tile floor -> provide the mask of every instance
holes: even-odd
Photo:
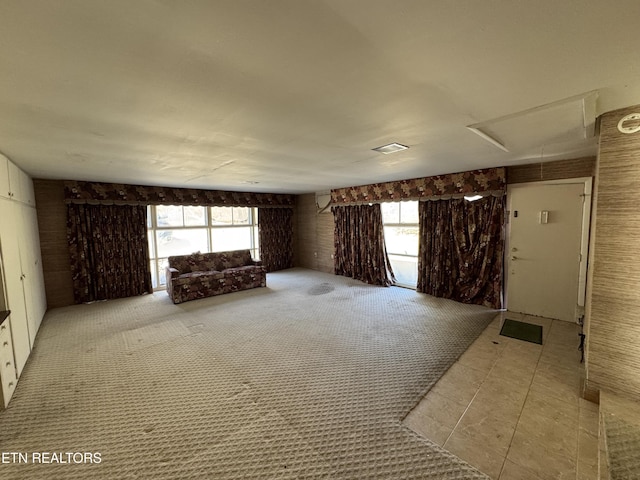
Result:
[[[596,480],[598,476],[598,406],[579,397],[582,366],[579,361],[579,326],[572,323],[504,312],[500,314],[429,392],[404,421],[405,425],[463,459],[496,480],[552,480],[563,479]],[[543,346],[500,336],[503,318],[525,321],[543,326]]]

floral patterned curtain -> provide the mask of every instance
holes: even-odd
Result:
[[[75,303],[80,303],[133,296],[153,292],[152,288],[147,235],[147,210],[145,206],[127,206],[76,204],[68,204],[68,212],[67,225]]]
[[[260,208],[258,214],[260,254],[262,263],[268,272],[285,269],[293,267],[293,210],[289,208]]]
[[[334,239],[335,252],[334,261],[335,274],[354,278],[370,284],[388,286],[393,283],[395,279],[387,254],[385,245],[381,209],[379,204],[372,205],[360,205],[332,207],[335,222]]]
[[[486,196],[479,200],[470,202],[460,199],[441,200],[420,202],[420,240],[417,290],[435,296],[451,299],[465,303],[481,304],[493,308],[500,308],[502,301],[503,258],[504,246],[504,196]]]
[[[65,202],[82,204],[87,203],[93,204],[122,205],[189,205],[224,206],[289,207],[293,208],[295,201],[294,195],[286,194],[260,193],[178,188],[170,187],[103,183],[68,180],[64,182]]]
[[[331,205],[346,205],[367,204],[392,201],[436,199],[461,198],[465,195],[480,193],[493,193],[500,194],[505,191],[506,185],[505,167],[500,167],[427,177],[342,188],[331,190]]]

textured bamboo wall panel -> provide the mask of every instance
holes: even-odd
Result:
[[[46,295],[48,308],[60,307],[74,304],[72,283],[66,225],[67,217],[64,199],[64,186],[62,181],[35,179],[34,187],[37,209],[37,213]]]
[[[306,194],[297,196],[296,210],[297,214],[297,249],[295,256],[297,260],[296,266],[317,270],[328,273],[334,273],[333,262],[333,216],[329,211],[318,215],[315,200],[315,194]]]
[[[591,245],[592,253],[590,296],[588,303],[587,372],[587,386],[635,397],[640,396],[640,132],[633,134],[622,134],[617,129],[617,122],[626,114],[640,111],[640,105],[608,113],[601,117],[600,142],[596,182],[597,189],[595,227]]]
[[[334,218],[332,213],[328,209],[325,212],[317,215],[317,220],[316,235],[317,241],[316,245],[318,254],[318,270],[328,273],[334,273],[334,262],[333,258],[334,250]]]
[[[508,184],[565,179],[585,177],[590,177],[595,175],[595,171],[596,157],[584,157],[581,158],[548,162],[544,162],[507,167],[506,173]]]
[[[313,269],[317,269],[317,262],[313,254],[316,248],[315,202],[315,194],[298,195],[296,204],[297,220],[297,247],[295,257],[297,259],[296,266]]]
[[[292,224],[293,226],[293,264],[294,266],[299,264],[298,253],[299,238],[298,225],[298,209],[294,207],[293,212]]]

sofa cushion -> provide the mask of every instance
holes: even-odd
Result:
[[[174,268],[180,273],[191,272],[191,267],[189,261],[190,255],[183,255],[181,256],[170,256],[168,259],[168,263],[169,267]]]
[[[173,285],[180,285],[191,284],[204,281],[213,280],[220,280],[224,278],[224,273],[217,271],[211,271],[209,272],[194,272],[183,274],[173,280]]]
[[[220,270],[226,270],[226,269],[252,265],[251,255],[249,250],[237,250],[239,251],[225,252],[219,252],[218,262],[219,262],[218,266]]]
[[[234,267],[226,269],[223,272],[224,275],[233,275],[244,274],[248,272],[257,271],[261,271],[261,267],[251,266],[242,266],[238,267]]]
[[[216,253],[205,253],[203,254],[199,254],[197,258],[194,258],[195,263],[192,266],[192,272],[201,271],[221,271],[218,258]]]

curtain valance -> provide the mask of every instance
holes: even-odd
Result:
[[[102,183],[79,181],[64,181],[65,203],[87,204],[122,205],[191,205],[214,206],[242,206],[266,208],[275,207],[284,208],[293,208],[295,203],[294,195],[282,194],[243,192],[238,192],[215,190],[191,189],[168,187]]]
[[[331,190],[331,206],[379,203],[393,201],[420,200],[434,200],[458,198],[469,195],[496,196],[503,196],[506,190],[506,175],[504,167],[499,167],[465,172],[404,180],[335,189]]]

